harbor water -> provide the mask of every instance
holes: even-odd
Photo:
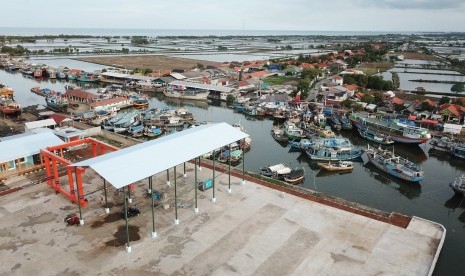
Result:
[[[252,139],[252,145],[251,150],[245,154],[245,167],[247,171],[258,172],[260,167],[282,163],[291,167],[304,167],[306,174],[305,182],[299,185],[307,188],[389,212],[397,212],[413,216],[417,216],[440,223],[446,227],[447,231],[445,243],[438,261],[434,275],[462,275],[465,270],[465,258],[462,254],[465,244],[465,203],[463,198],[455,195],[448,185],[455,177],[465,173],[465,160],[452,159],[449,155],[428,153],[429,145],[411,146],[396,145],[390,150],[420,165],[425,171],[424,180],[419,184],[404,183],[391,177],[369,165],[363,165],[361,160],[355,162],[353,172],[341,174],[335,173],[330,174],[321,172],[314,162],[310,161],[304,153],[290,151],[289,145],[277,143],[270,135],[270,131],[275,123],[267,119],[261,120],[246,118],[245,116],[223,106],[213,106],[206,103],[186,102],[168,102],[154,97],[150,101],[150,107],[185,107],[194,114],[197,121],[225,122],[232,124],[241,123]],[[0,81],[6,85],[11,86],[15,91],[15,97],[23,107],[38,104],[45,105],[44,98],[30,92],[31,88],[35,86],[46,87],[59,91],[64,91],[64,86],[68,83],[43,81],[38,82],[33,79],[24,78],[21,74],[11,74],[0,70]],[[348,138],[357,146],[364,146],[368,143],[360,137],[355,131],[341,131],[339,135]],[[88,70],[97,69],[91,67],[82,69]]]

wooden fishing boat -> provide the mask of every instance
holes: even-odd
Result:
[[[304,168],[294,168],[296,169],[292,169],[288,174],[284,175],[284,181],[290,184],[297,184],[302,182],[305,178],[305,172]]]
[[[353,162],[349,161],[339,161],[336,163],[332,163],[328,162],[328,163],[323,162],[319,162],[317,163],[320,168],[329,171],[352,171],[354,167],[353,166]]]

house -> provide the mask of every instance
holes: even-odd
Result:
[[[438,113],[443,116],[442,117],[442,121],[445,122],[462,123],[464,118],[465,112],[465,108],[459,105],[453,104],[444,104],[440,106],[439,107]]]
[[[349,97],[355,96],[354,95],[356,91],[359,87],[355,84],[347,85],[349,84],[343,84],[343,87],[347,90],[348,94]]]
[[[68,98],[69,102],[70,101],[85,103],[91,103],[95,101],[99,98],[98,95],[85,91],[81,90],[69,90],[63,95]]]
[[[241,81],[237,81],[237,86],[239,91],[252,91],[256,89],[255,85],[249,83],[249,82],[243,80]]]
[[[171,72],[173,73],[170,73],[170,76],[177,80],[183,80],[187,79],[187,77],[180,73],[175,72]]]
[[[340,76],[336,76],[332,78],[331,81],[333,83],[336,85],[341,85],[342,87],[343,83],[343,78]]]
[[[59,145],[65,143],[49,130],[47,131],[31,132],[0,138],[0,178],[3,178],[38,169],[43,167],[43,162],[40,156],[40,150],[49,146]]]
[[[124,97],[116,97],[114,98],[106,99],[92,103],[90,105],[91,109],[94,110],[104,110],[111,111],[118,110],[122,108],[127,107],[131,105],[131,101],[128,98]]]
[[[392,99],[392,103],[395,105],[400,106],[404,106],[405,101],[397,97],[395,97]]]
[[[61,127],[66,123],[74,123],[74,121],[70,118],[62,114],[56,113],[55,113],[51,115],[50,114],[49,118],[54,120],[55,121],[57,126]]]
[[[365,93],[359,92],[358,91],[355,95],[355,98],[358,98],[360,100],[363,98],[364,94]]]
[[[324,98],[325,104],[330,104],[337,105],[348,98],[348,92],[342,87],[333,87],[321,92],[320,91],[320,95]]]

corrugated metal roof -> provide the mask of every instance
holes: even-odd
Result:
[[[90,159],[73,164],[70,166],[80,166],[85,167],[89,166],[118,189],[138,181],[159,173],[221,147],[250,136],[226,123],[219,123],[197,127],[156,139]]]
[[[169,85],[176,86],[182,86],[194,88],[199,89],[203,89],[213,91],[226,92],[228,93],[234,90],[234,88],[222,86],[211,85],[198,83],[183,81],[173,81],[169,83]]]
[[[50,118],[49,119],[39,120],[38,121],[26,122],[25,125],[26,129],[29,130],[37,128],[39,128],[51,126],[55,126],[56,124],[55,120]]]
[[[64,143],[63,141],[51,132],[42,132],[44,133],[33,134],[19,137],[14,139],[10,139],[5,141],[0,142],[0,162],[6,162],[17,159],[23,157],[34,155],[39,153],[41,149],[51,146],[59,145]]]

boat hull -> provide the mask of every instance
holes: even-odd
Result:
[[[383,134],[390,136],[393,141],[396,142],[400,143],[418,145],[424,143],[425,143],[430,139],[428,138],[412,138],[404,136],[399,135],[394,133],[389,133],[388,131],[384,131],[380,129],[381,130],[376,130]],[[362,125],[359,121],[355,120],[351,120],[355,127],[358,129],[363,131],[366,126]]]

